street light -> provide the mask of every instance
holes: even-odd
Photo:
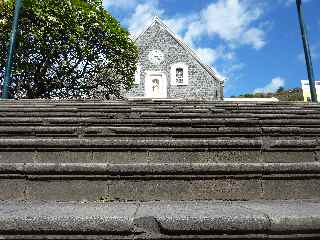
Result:
[[[314,73],[313,68],[309,45],[308,40],[307,30],[306,30],[303,18],[302,5],[302,4],[301,0],[296,0],[297,7],[298,11],[299,20],[301,31],[302,38],[304,49],[308,75],[309,83],[310,87],[311,99],[312,102],[317,102],[317,95],[315,85]]]
[[[20,12],[22,5],[22,0],[16,0],[15,7],[14,19],[12,25],[12,30],[11,34],[9,47],[8,52],[6,67],[4,79],[3,84],[2,95],[2,99],[8,99],[9,95],[9,88],[11,80],[11,75],[13,63],[14,53],[16,42],[16,38],[18,23]]]

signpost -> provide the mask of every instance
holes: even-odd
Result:
[[[311,99],[312,102],[317,102],[317,97],[315,85],[314,73],[313,69],[312,62],[308,40],[307,30],[306,30],[303,18],[302,5],[302,4],[301,0],[296,0],[297,7],[298,11],[299,20],[301,31],[302,38],[304,49],[306,62],[308,75],[309,83],[310,87]]]
[[[15,46],[16,44],[16,38],[18,23],[20,12],[22,5],[22,1],[24,0],[16,0],[14,17],[12,25],[12,30],[11,34],[9,47],[8,52],[6,68],[3,84],[2,95],[2,99],[8,99],[9,95],[9,88],[11,80],[11,75],[13,63]]]

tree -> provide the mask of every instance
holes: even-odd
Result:
[[[130,39],[128,31],[122,28],[119,23],[102,7],[102,0],[24,0],[17,38],[17,45],[10,89],[10,96],[16,98],[52,98],[61,99],[90,98],[104,98],[108,99],[112,96],[121,97],[122,90],[128,90],[133,84],[138,52],[134,42]],[[14,0],[5,0],[4,4],[0,4],[0,81],[3,82],[12,17],[14,10]]]
[[[284,87],[279,87],[276,92],[278,94],[282,93],[283,91],[284,93]]]
[[[301,88],[294,88],[286,90],[282,87],[281,87],[274,93],[250,93],[243,94],[237,97],[244,98],[269,98],[274,97],[280,100],[281,101],[302,101],[304,100],[303,96],[303,92]]]

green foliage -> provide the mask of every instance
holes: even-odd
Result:
[[[303,96],[303,92],[301,88],[295,88],[286,90],[282,87],[281,87],[275,92],[277,93],[261,93],[247,94],[243,94],[237,97],[244,98],[270,98],[274,97],[280,100],[281,101],[302,101],[304,100]]]
[[[283,91],[284,93],[284,87],[279,87],[277,91],[275,92],[278,94],[282,93]]]
[[[13,79],[10,89],[10,96],[16,98],[52,98],[61,99],[90,98],[110,98],[111,96],[120,97],[123,90],[128,90],[133,84],[138,52],[134,43],[129,37],[129,33],[104,9],[100,0],[24,0],[17,38],[17,47],[13,70]],[[14,8],[14,0],[4,0],[4,4],[0,4],[0,81],[3,80],[5,68],[7,51]]]

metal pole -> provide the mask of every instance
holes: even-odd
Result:
[[[296,0],[297,8],[298,10],[299,20],[301,31],[302,38],[304,49],[308,75],[309,83],[310,87],[311,99],[312,102],[317,102],[317,97],[315,85],[314,73],[312,64],[312,60],[311,57],[307,31],[304,24],[302,8],[302,4],[301,0]]]
[[[12,25],[12,30],[10,39],[10,43],[8,51],[6,67],[6,69],[3,84],[2,95],[2,99],[8,99],[9,95],[9,88],[11,80],[11,75],[13,63],[14,53],[16,43],[16,39],[18,23],[20,12],[22,5],[22,0],[16,0],[15,7],[14,19]]]

